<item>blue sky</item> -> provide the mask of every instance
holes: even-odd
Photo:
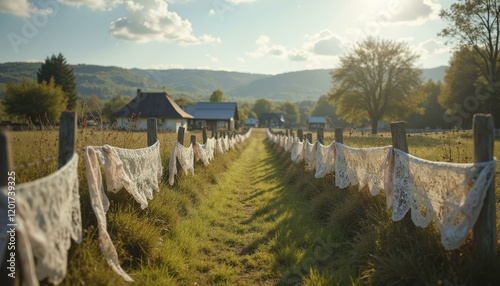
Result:
[[[0,0],[0,62],[25,61],[41,61],[53,54],[62,53],[70,64],[92,64],[136,68],[168,69],[172,68],[224,70],[256,73],[273,74],[307,69],[334,68],[338,65],[339,56],[348,52],[353,45],[369,36],[406,42],[420,57],[418,65],[424,69],[448,64],[453,46],[445,46],[446,39],[436,35],[446,26],[439,17],[439,9],[448,9],[452,1],[420,0],[15,0]]]

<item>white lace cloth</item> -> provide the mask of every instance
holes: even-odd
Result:
[[[294,144],[294,138],[290,137],[286,137],[285,146],[284,145],[284,150],[288,152],[291,152],[292,149]]]
[[[435,223],[441,234],[441,241],[446,250],[457,249],[465,240],[469,231],[474,225],[481,210],[486,192],[494,177],[496,166],[496,160],[488,162],[471,164],[458,164],[428,161],[413,156],[394,148],[394,162],[393,185],[389,184],[386,188],[387,197],[394,200],[389,202],[388,207],[393,206],[392,219],[396,221],[401,220],[410,209],[412,220],[417,226],[426,227],[434,217]]]
[[[38,281],[46,279],[51,283],[58,284],[62,281],[66,274],[67,264],[67,253],[71,245],[71,239],[78,243],[82,241],[82,231],[78,181],[78,155],[74,154],[68,163],[51,175],[28,183],[16,185],[15,197],[16,209],[16,249],[19,255],[18,262],[23,270],[23,285],[38,285]],[[3,196],[7,196],[8,188],[2,187],[1,189]]]
[[[304,157],[304,142],[301,141],[297,138],[293,146],[291,153],[291,160],[296,163],[303,161]]]
[[[147,199],[152,199],[153,195],[153,191],[159,191],[159,180],[161,179],[162,169],[160,151],[160,145],[158,141],[155,144],[147,148],[139,149],[125,149],[113,147],[108,145],[102,146],[90,146],[86,147],[86,172],[90,198],[94,212],[97,218],[97,224],[99,232],[99,239],[100,247],[108,263],[113,270],[127,281],[131,282],[133,279],[121,268],[115,248],[107,231],[106,213],[109,207],[109,200],[105,194],[99,163],[101,164],[105,172],[107,188],[108,191],[117,192],[124,188],[133,196],[143,209],[147,207],[148,203]]]
[[[178,173],[177,166],[178,161],[180,165],[186,175],[189,170],[194,175],[194,152],[192,144],[187,148],[181,144],[176,140],[169,163],[169,185],[173,185],[175,181],[175,177]]]
[[[197,143],[194,147],[194,153],[196,160],[197,161],[201,160],[205,166],[209,165],[210,161],[214,160],[215,146],[216,143],[214,138],[207,139],[207,142],[204,144]]]
[[[318,142],[317,144],[316,163],[316,169],[315,178],[322,178],[329,174],[334,172],[335,168],[335,144],[333,143],[327,146],[325,146]]]
[[[307,168],[312,171],[314,171],[316,166],[316,160],[317,152],[316,143],[310,143],[310,142],[306,140],[304,144],[305,144],[304,151],[304,160],[306,163]]]
[[[222,138],[218,138],[217,140],[216,138],[216,153],[218,154],[222,154],[226,151],[223,150],[225,150],[224,146],[224,142]]]
[[[388,160],[389,151],[392,149],[392,146],[369,148],[354,148],[348,147],[335,141],[335,182],[337,187],[345,188],[349,185],[357,185],[360,191],[364,186],[368,186],[369,190],[372,195],[377,195],[384,187],[385,176],[389,161]]]

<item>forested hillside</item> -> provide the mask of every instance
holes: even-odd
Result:
[[[95,95],[102,99],[109,99],[117,95],[134,96],[138,87],[145,91],[155,91],[164,90],[174,98],[184,97],[191,101],[208,100],[209,95],[218,88],[224,91],[228,100],[254,100],[260,98],[265,98],[271,100],[287,100],[291,101],[314,100],[327,93],[331,87],[331,70],[327,69],[299,71],[273,75],[207,70],[185,70],[181,69],[161,70],[125,69],[120,67],[79,64],[80,65],[72,65],[76,79],[78,96],[83,97]],[[8,82],[16,82],[23,78],[36,79],[36,73],[41,63],[22,62],[0,63],[0,98],[3,94],[3,85]],[[431,69],[424,69],[422,75],[424,80],[431,79],[435,81],[442,80],[446,67],[438,67]]]

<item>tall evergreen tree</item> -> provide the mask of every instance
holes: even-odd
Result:
[[[57,56],[53,55],[49,58],[48,56],[45,61],[37,71],[37,79],[38,83],[44,82],[49,83],[53,77],[56,86],[60,86],[64,92],[67,100],[67,104],[66,108],[73,111],[76,107],[78,98],[77,97],[75,76],[74,75],[73,70],[67,62],[63,55],[60,52]]]

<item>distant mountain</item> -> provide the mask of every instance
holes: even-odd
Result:
[[[307,99],[311,99],[315,100],[328,92],[331,87],[331,79],[330,70],[324,69],[307,70],[280,74],[256,80],[228,91],[228,95],[237,98],[265,98],[279,100],[289,100],[291,101]]]
[[[84,97],[95,94],[102,99],[109,99],[116,95],[135,96],[138,87],[145,91],[157,91],[164,90],[175,99],[180,97],[184,97],[191,101],[207,100],[211,93],[217,89],[222,89],[229,100],[254,100],[260,98],[266,98],[272,100],[286,100],[295,101],[308,99],[315,100],[329,91],[332,84],[331,80],[330,69],[307,70],[273,75],[207,70],[187,70],[181,69],[161,70],[127,69],[116,67],[79,64],[72,66],[75,74],[79,96]],[[0,97],[2,97],[2,85],[7,82],[18,81],[23,78],[36,79],[36,73],[41,63],[12,62],[14,63],[0,63]],[[422,76],[424,80],[442,81],[447,67],[442,66],[431,69],[424,69]]]

